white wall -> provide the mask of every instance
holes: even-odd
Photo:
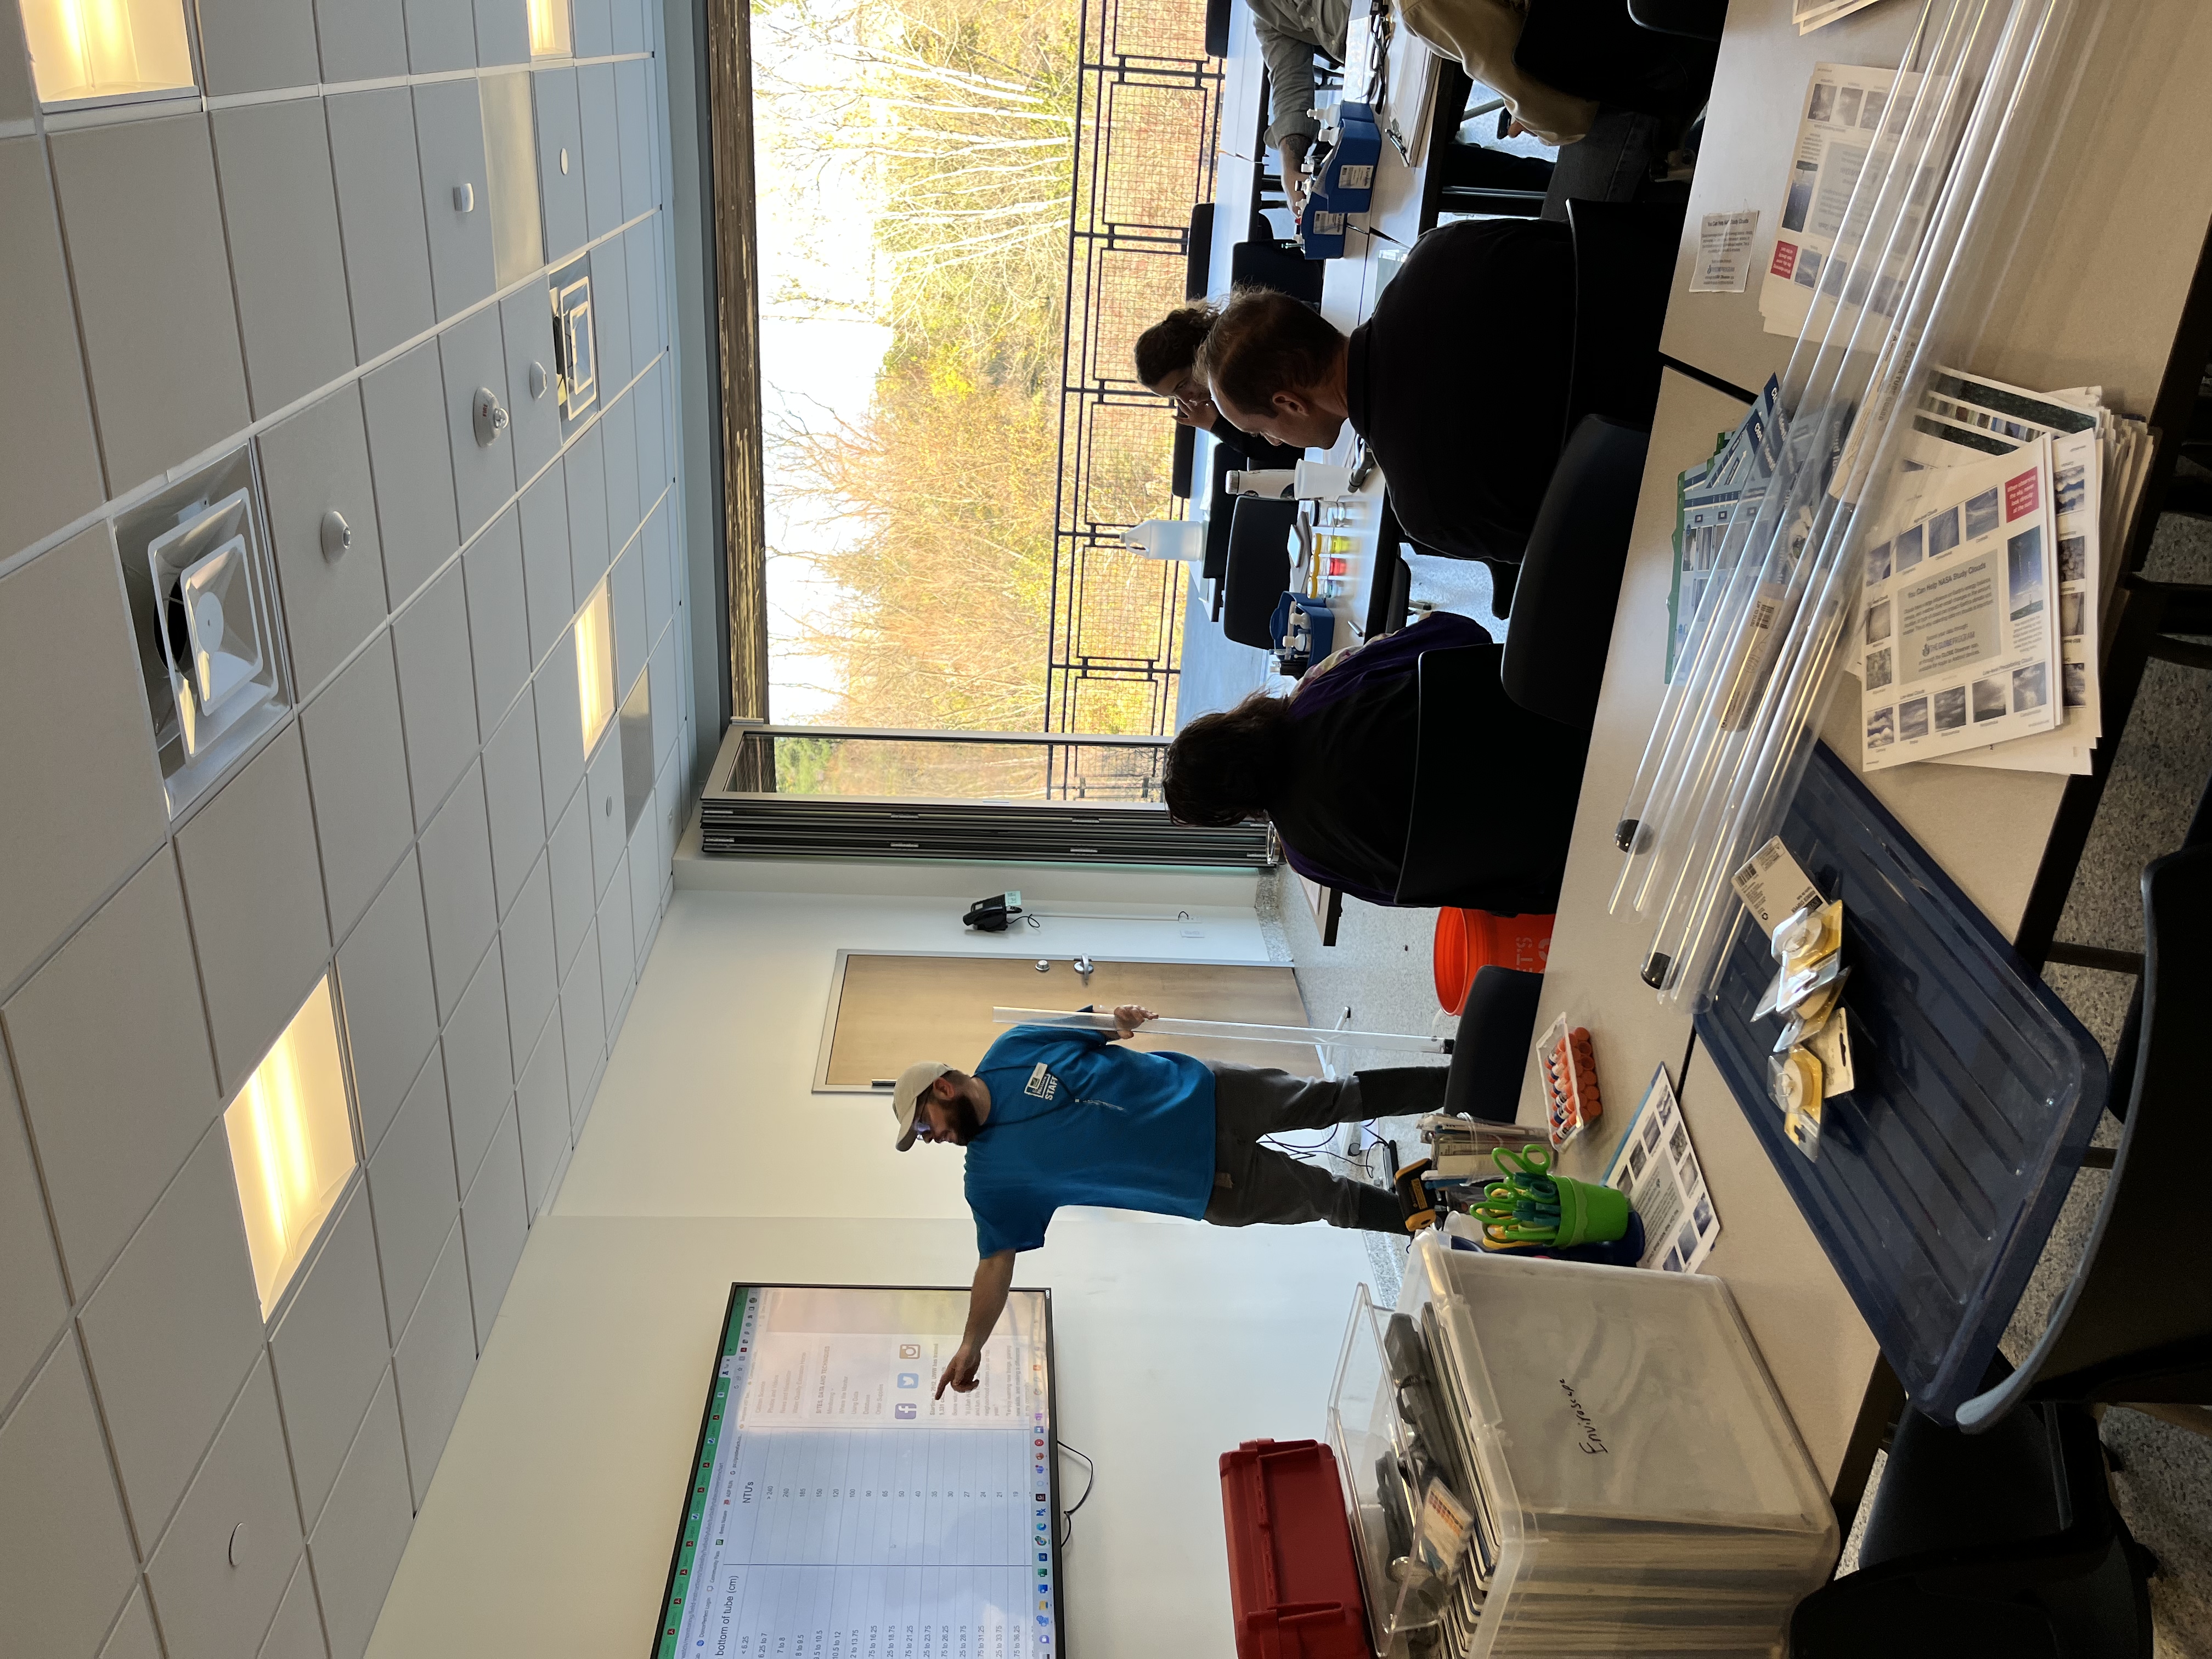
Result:
[[[956,1152],[890,1151],[882,1102],[806,1091],[838,948],[1001,951],[1025,947],[960,935],[957,902],[943,898],[677,891],[557,1201],[538,1223],[399,1572],[371,1655],[380,1659],[520,1650],[551,1656],[620,1652],[652,1628],[724,1297],[732,1279],[963,1284],[975,1261]],[[1246,1437],[1318,1436],[1352,1286],[1366,1271],[1358,1239],[1323,1227],[1228,1231],[1193,1222],[1077,1209],[1056,1218],[1044,1249],[1021,1259],[1016,1283],[1054,1289],[1061,1437],[1097,1460],[1097,1487],[1076,1519],[1065,1573],[1070,1651],[1084,1656],[1228,1653],[1232,1644],[1216,1460]],[[1206,941],[1153,938],[1165,955],[1235,940],[1249,960],[1265,960],[1252,916],[1208,913]],[[1044,902],[1031,871],[975,883],[975,896],[1013,884]],[[1072,1459],[1061,1472],[1068,1500],[1082,1489]]]
[[[1020,885],[1026,900],[1047,908],[1132,908],[1161,920],[1090,921],[1045,916],[1042,928],[988,936],[960,927],[964,899],[795,892],[744,895],[679,890],[672,903],[558,1202],[562,1214],[815,1216],[828,1213],[820,1188],[833,1181],[855,1214],[927,1218],[964,1215],[957,1158],[945,1152],[894,1152],[884,1128],[890,1115],[880,1098],[810,1092],[837,951],[842,949],[1058,959],[1052,973],[1036,976],[1041,995],[1078,994],[1067,958],[1079,951],[1104,957],[1265,963],[1267,951],[1253,911],[1155,902],[1121,907],[1103,900],[1060,901],[1027,870],[977,870],[972,897]]]

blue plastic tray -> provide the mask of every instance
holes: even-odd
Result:
[[[2097,1043],[1964,895],[1832,751],[1819,744],[1780,835],[1825,896],[1843,901],[1855,1091],[1826,1102],[1818,1162],[1808,1161],[1786,1138],[1767,1088],[1767,1060],[1781,1023],[1749,1017],[1774,973],[1766,940],[1740,908],[1716,987],[1694,1011],[1695,1029],[1917,1407],[1943,1423],[1975,1393],[2066,1195],[2107,1096],[2107,1065]]]

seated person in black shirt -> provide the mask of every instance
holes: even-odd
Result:
[[[1176,307],[1139,336],[1133,352],[1138,377],[1151,391],[1171,401],[1176,423],[1207,432],[1247,471],[1292,467],[1303,456],[1303,450],[1279,445],[1238,429],[1220,416],[1206,383],[1194,374],[1194,361],[1219,312],[1212,306],[1200,301]]]
[[[1475,621],[1441,611],[1387,636],[1337,653],[1308,673],[1287,698],[1258,691],[1232,708],[1194,719],[1173,740],[1164,762],[1164,795],[1173,821],[1217,829],[1263,817],[1273,824],[1291,867],[1309,879],[1377,905],[1393,905],[1413,815],[1419,728],[1419,658],[1429,650],[1472,647],[1492,659],[1469,707],[1452,710],[1454,728],[1465,733],[1465,760],[1495,791],[1495,811],[1465,826],[1453,902],[1507,915],[1555,910],[1589,739],[1518,706],[1502,690],[1494,661],[1502,650]]]
[[[1247,289],[1232,296],[1200,347],[1197,367],[1221,416],[1244,431],[1290,446],[1328,447],[1348,419],[1382,469],[1400,525],[1424,550],[1510,565],[1519,562],[1561,447],[1573,349],[1574,281],[1569,225],[1534,218],[1457,222],[1422,236],[1376,303],[1370,319],[1346,337],[1300,301],[1267,289]]]

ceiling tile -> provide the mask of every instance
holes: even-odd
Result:
[[[368,1177],[389,1328],[404,1331],[459,1204],[441,1068],[434,1063],[426,1066],[370,1163]]]
[[[463,1207],[463,1224],[476,1346],[480,1353],[490,1338],[493,1323],[522,1253],[529,1224],[516,1116],[511,1103],[501,1116]]]
[[[558,986],[550,894],[550,855],[544,855],[532,867],[503,924],[501,941],[513,1071],[519,1077],[538,1031],[556,1000]]]
[[[428,940],[416,858],[410,853],[337,954],[339,986],[365,1148],[373,1156],[436,1038],[439,1021],[432,988]]]
[[[479,744],[464,571],[458,562],[447,568],[393,623],[393,634],[416,823],[426,824],[477,750]]]
[[[458,1220],[448,1234],[411,1319],[394,1352],[400,1409],[414,1501],[418,1511],[425,1499],[475,1368],[477,1349],[464,1242]]]
[[[9,297],[0,311],[0,356],[9,364],[10,395],[0,403],[0,452],[10,459],[0,471],[0,557],[11,554],[99,505],[105,493],[70,291],[45,154],[36,137],[0,140],[0,222],[9,228],[0,244],[0,291]],[[0,37],[14,28],[15,15],[0,7]],[[0,66],[21,52],[18,46],[0,47]]]
[[[289,726],[210,799],[177,834],[176,846],[214,1040],[221,1091],[227,1097],[239,1087],[297,1012],[327,964],[330,939],[303,751],[298,727]]]
[[[289,1297],[283,1319],[270,1340],[300,1508],[313,1527],[325,1501],[389,1357],[390,1343],[380,1283],[370,1200],[364,1186],[356,1189],[326,1233],[321,1247]]]
[[[263,1345],[264,1327],[225,1133],[219,1124],[210,1131],[78,1316],[128,1506],[141,1539],[158,1539]]]
[[[322,101],[312,97],[220,110],[212,118],[225,222],[252,408],[262,418],[349,372],[356,362],[332,167]],[[307,58],[312,82],[314,61],[312,18],[307,19]],[[287,0],[305,15],[308,0]]]
[[[174,861],[158,854],[7,1003],[4,1016],[65,1259],[81,1294],[94,1286],[216,1117],[220,1103],[190,934]]]
[[[307,1547],[330,1640],[330,1659],[362,1659],[411,1530],[413,1515],[396,1394],[387,1370]]]
[[[0,985],[12,984],[161,844],[167,821],[137,653],[108,527],[101,523],[0,580],[0,704],[41,710],[41,719],[0,724],[0,773],[10,785],[0,803],[0,870],[38,872],[38,880],[0,880]]]
[[[366,362],[430,327],[436,319],[411,99],[405,87],[395,87],[331,96],[325,100],[337,195],[357,362]],[[398,0],[368,0],[361,15],[398,3]]]
[[[302,697],[313,693],[386,617],[387,594],[365,423],[357,386],[349,384],[264,431],[257,440],[295,687]],[[326,553],[325,521],[335,512],[349,539]]]
[[[169,1659],[228,1659],[258,1648],[300,1559],[302,1541],[274,1385],[266,1360],[256,1360],[249,1379],[147,1566],[148,1584]]]
[[[495,932],[497,920],[490,858],[489,835],[480,769],[472,765],[418,842],[430,939],[433,971],[441,1019],[449,1019]]]
[[[479,727],[486,733],[495,731],[526,684],[532,667],[521,540],[517,507],[506,510],[464,554],[470,631]]]
[[[75,1340],[62,1343],[0,1430],[0,1651],[43,1659],[91,1659],[137,1581],[136,1560],[101,1436],[101,1428]]]
[[[398,684],[389,637],[381,635],[302,712],[301,720],[326,899],[335,935],[344,939],[383,885],[414,835]]]
[[[445,420],[444,386],[436,341],[426,341],[362,379],[362,387],[390,605],[396,611],[420,589],[459,545],[453,465]]]
[[[206,117],[191,114],[54,133],[47,142],[58,191],[110,493],[117,495],[221,442],[249,422],[243,364]],[[170,389],[170,395],[146,397],[148,386]],[[161,250],[158,260],[143,257],[149,247]]]
[[[0,1260],[9,1264],[0,1278],[0,1400],[11,1398],[67,1321],[70,1306],[25,1127],[6,1066],[0,1065]],[[550,947],[550,915],[546,930]]]

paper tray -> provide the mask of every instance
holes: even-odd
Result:
[[[1694,1010],[1694,1028],[1917,1409],[1944,1422],[1975,1393],[2063,1200],[2107,1096],[2107,1066],[2097,1042],[1839,758],[1819,744],[1780,833],[1784,844],[1826,897],[1844,900],[1855,1091],[1826,1102],[1817,1163],[1790,1145],[1767,1090],[1767,1060],[1780,1024],[1749,1016],[1774,971],[1766,941],[1740,910],[1714,985]]]

